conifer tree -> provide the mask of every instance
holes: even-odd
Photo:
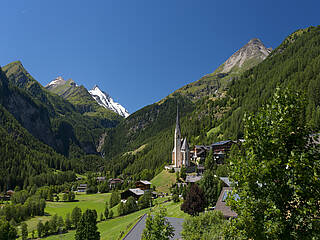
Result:
[[[75,207],[72,212],[71,214],[71,218],[72,224],[73,224],[76,229],[77,227],[77,225],[80,220],[82,215],[82,211],[79,207]]]
[[[76,232],[75,237],[76,240],[99,240],[100,238],[100,233],[98,232],[97,223],[97,214],[95,210],[93,210],[87,209],[82,216],[77,228]]]
[[[65,228],[66,230],[70,230],[72,227],[72,223],[70,219],[70,213],[67,213],[65,221]]]
[[[27,224],[26,223],[22,223],[21,226],[21,230],[22,240],[26,240],[28,237],[28,231]]]
[[[17,232],[15,228],[7,221],[3,219],[0,219],[0,239],[3,240],[12,240],[16,239]]]

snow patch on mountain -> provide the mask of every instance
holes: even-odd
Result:
[[[93,98],[97,101],[98,104],[104,107],[113,111],[126,118],[130,115],[128,111],[121,105],[113,100],[108,94],[101,90],[100,89],[96,84],[89,92]]]
[[[44,87],[47,87],[45,88],[54,87],[59,85],[63,85],[67,82],[60,76],[59,76]]]

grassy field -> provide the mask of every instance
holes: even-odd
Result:
[[[114,218],[114,219],[98,223],[98,229],[100,233],[101,240],[117,240],[123,231],[122,237],[126,236],[125,235],[134,225],[143,214],[148,213],[149,209],[144,209],[125,216]],[[165,207],[167,210],[167,216],[170,217],[184,218],[188,215],[180,210],[180,206],[182,202],[176,203],[171,201],[156,206],[152,211],[157,211],[160,205]],[[75,231],[71,231],[66,234],[50,236],[45,239],[52,240],[61,240],[59,239],[70,240],[74,238]]]
[[[36,230],[37,225],[40,219],[43,223],[51,218],[55,214],[61,216],[65,219],[67,213],[70,213],[75,206],[80,207],[84,211],[87,209],[95,209],[98,214],[98,219],[100,219],[100,213],[103,213],[105,208],[105,202],[110,200],[111,193],[107,193],[103,194],[94,194],[90,195],[84,194],[76,194],[76,202],[48,202],[45,211],[46,215],[33,218],[26,221],[28,226],[29,236],[30,238],[32,230]],[[145,209],[128,215],[101,222],[98,223],[98,227],[102,240],[115,240],[119,238],[122,231],[124,236],[128,232],[139,218],[141,216],[149,211],[149,209]],[[182,202],[177,203],[171,202],[173,201],[162,203],[170,198],[168,197],[155,199],[154,203],[157,205],[153,210],[157,210],[159,205],[164,206],[167,210],[168,217],[184,218],[187,215],[180,210],[180,206]],[[168,189],[169,184],[167,184],[169,177],[171,182],[175,182],[175,174],[169,173],[167,171],[163,171],[151,181],[154,181],[160,189]],[[65,240],[74,239],[75,231],[71,231],[65,234],[49,236],[46,239],[52,240],[65,239]],[[114,216],[118,216],[117,205],[112,209],[114,213]],[[61,195],[60,199],[62,199]]]
[[[149,211],[149,209],[144,209],[122,217],[115,218],[111,220],[101,222],[97,224],[99,232],[100,232],[101,240],[117,240],[122,232],[123,232],[122,236],[124,237],[125,235],[133,226],[138,220],[141,216]],[[51,236],[50,236],[44,239],[53,240],[61,240],[59,239],[68,240],[72,240],[74,239],[75,231],[71,231],[66,234]]]
[[[173,183],[174,184],[176,181],[176,174],[174,173],[169,173],[168,171],[164,170],[156,176],[151,180],[151,183],[156,187],[156,191],[161,192],[169,193],[169,189]]]
[[[37,225],[40,219],[43,223],[44,222],[50,219],[52,215],[58,214],[56,215],[61,216],[65,219],[66,214],[72,212],[73,208],[77,206],[84,211],[87,209],[96,209],[98,216],[98,220],[100,217],[100,213],[103,213],[105,208],[105,202],[110,200],[111,193],[105,193],[103,194],[94,194],[90,195],[84,194],[76,194],[76,202],[47,202],[45,210],[46,216],[38,216],[27,221],[26,222],[28,226],[29,231],[36,230]],[[116,207],[112,209],[116,217],[117,213],[118,215]],[[59,198],[62,199],[62,197]]]

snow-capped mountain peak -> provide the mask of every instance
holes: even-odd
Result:
[[[117,113],[122,116],[126,118],[127,117],[130,115],[128,111],[121,105],[113,100],[110,95],[101,90],[96,84],[89,92],[92,96],[97,102],[100,105]]]

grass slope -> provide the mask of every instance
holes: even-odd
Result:
[[[131,229],[138,219],[138,218],[149,211],[149,209],[144,209],[122,217],[115,218],[111,220],[101,222],[97,224],[100,234],[101,240],[114,240],[118,239],[121,233],[123,232],[122,236],[126,236],[124,235]],[[66,234],[50,236],[44,239],[52,240],[56,240],[60,239],[69,240],[74,239],[75,231],[71,231]]]
[[[161,172],[151,180],[152,185],[156,187],[156,191],[161,192],[169,193],[169,189],[173,183],[174,184],[176,181],[176,177],[175,173],[169,173],[168,171],[164,170]]]

